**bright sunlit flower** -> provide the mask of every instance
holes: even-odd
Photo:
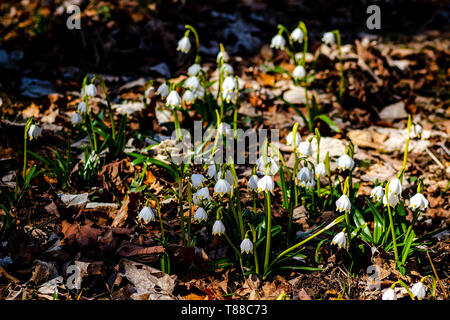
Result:
[[[232,191],[232,189],[231,185],[227,180],[223,179],[219,179],[216,184],[213,191],[221,196]]]
[[[213,235],[214,235],[218,234],[219,236],[225,233],[225,225],[223,224],[221,220],[216,220],[213,226],[212,231]]]
[[[184,81],[184,86],[190,89],[191,90],[195,90],[201,85],[199,80],[198,77],[194,76],[190,76],[192,77],[187,78],[185,82]]]
[[[190,66],[187,70],[187,74],[190,76],[197,76],[198,74],[201,70],[202,69],[200,65],[198,64],[194,64]]]
[[[324,163],[322,162],[321,162],[315,165],[315,173],[317,178],[321,177],[322,176],[326,176],[326,168]]]
[[[76,125],[82,122],[83,120],[83,118],[79,113],[75,112],[72,117],[71,120],[72,124]]]
[[[94,97],[97,95],[97,89],[95,85],[93,84],[89,84],[87,85],[86,85],[83,92],[83,96]]]
[[[209,178],[215,178],[217,175],[216,166],[213,164],[212,164],[208,167],[207,174]]]
[[[181,98],[178,93],[178,92],[174,90],[172,91],[171,91],[167,98],[166,103],[167,106],[173,109],[173,108],[180,107],[182,102]]]
[[[160,96],[164,98],[167,97],[169,94],[169,86],[166,84],[164,83],[160,85],[157,91],[157,94],[162,95]]]
[[[196,100],[197,99],[202,99],[204,96],[205,90],[203,86],[199,86],[197,89],[192,92]]]
[[[194,214],[194,220],[199,222],[208,220],[207,219],[207,214],[205,210],[201,207],[199,207]]]
[[[329,44],[330,45],[335,43],[335,37],[333,33],[331,32],[327,32],[323,34],[322,40],[325,44]]]
[[[400,180],[397,178],[393,178],[389,183],[388,194],[392,194],[396,196],[401,196],[402,190],[402,188]]]
[[[151,208],[146,206],[142,209],[141,210],[138,215],[138,221],[139,221],[143,220],[145,224],[146,224],[154,220],[155,216],[155,215],[152,209]]]
[[[292,76],[293,74],[294,79],[303,79],[305,77],[306,73],[306,71],[303,66],[297,66],[294,70]]]
[[[194,102],[196,98],[192,91],[188,90],[186,90],[183,95],[183,101],[186,103],[192,103]]]
[[[193,188],[197,188],[207,179],[201,174],[192,174],[191,179],[192,185],[195,187]]]
[[[313,189],[316,185],[316,181],[313,179],[309,180],[305,185],[305,187],[308,189]]]
[[[382,298],[382,300],[397,300],[397,297],[394,289],[390,288],[389,288],[383,293]]]
[[[337,161],[337,166],[339,170],[347,170],[351,171],[354,167],[355,163],[354,161],[349,155],[345,154],[345,155],[340,156]]]
[[[286,42],[282,35],[278,34],[272,38],[270,47],[272,48],[284,50],[285,48]]]
[[[297,176],[298,184],[301,186],[305,187],[307,183],[311,181],[313,178],[313,176],[311,171],[308,167],[304,167],[298,172]]]
[[[231,92],[235,91],[238,86],[238,84],[235,78],[231,76],[229,76],[225,78],[223,82],[222,89],[225,92]]]
[[[240,245],[241,253],[246,252],[248,254],[249,252],[253,252],[253,245],[252,241],[248,238],[245,238],[241,243]]]
[[[85,102],[83,101],[84,102],[80,102],[77,108],[77,111],[80,113],[86,113],[87,111],[87,107]]]
[[[336,210],[340,212],[350,212],[351,208],[351,203],[347,195],[342,195],[336,202]]]
[[[426,286],[421,282],[417,282],[412,286],[411,291],[414,296],[420,300],[424,298],[426,295]]]
[[[294,145],[294,138],[292,130],[288,135],[286,139],[287,145]],[[296,132],[295,141],[296,147],[298,147],[302,141],[301,142],[301,137],[300,133]]]
[[[34,124],[31,124],[28,131],[28,135],[31,141],[34,137],[36,139],[41,136],[42,133],[42,129],[38,126]]]
[[[258,177],[256,175],[252,175],[249,179],[248,184],[247,182],[247,187],[252,190],[256,190],[258,187],[257,185],[258,181]]]
[[[424,197],[422,193],[416,193],[409,201],[409,207],[414,210],[419,209],[423,211],[425,211],[428,207],[429,203],[427,199]]]
[[[388,195],[389,204],[391,207],[395,207],[398,203],[399,202],[399,198],[398,195],[392,193]],[[383,198],[383,205],[386,206],[388,202],[386,198],[386,195],[384,195]]]
[[[217,55],[217,59],[216,60],[218,64],[222,58],[223,63],[224,62],[227,62],[229,60],[229,56],[226,51],[222,51],[221,49]]]
[[[346,246],[346,236],[344,232],[342,231],[341,231],[333,237],[331,244],[333,245],[337,245],[339,249]]]
[[[224,63],[220,69],[220,72],[224,74],[225,76],[230,75],[232,75],[234,71],[233,67],[230,65],[226,63]]]
[[[272,177],[267,175],[262,178],[258,180],[257,184],[257,188],[258,192],[271,191],[273,190],[274,186],[274,182]]]
[[[206,187],[204,187],[200,189],[193,195],[193,200],[194,204],[198,204],[203,201],[207,201],[211,200],[211,197],[209,193],[209,189]]]
[[[291,36],[292,40],[301,43],[303,42],[304,36],[303,31],[299,28],[297,28],[292,31]]]
[[[258,173],[263,174],[261,175],[266,175],[266,168],[269,167],[269,172],[268,170],[269,175],[274,175],[278,172],[279,168],[279,167],[276,160],[275,159],[271,157],[267,157],[266,162],[264,161],[264,157],[262,156],[257,159],[256,164]]]
[[[420,138],[421,134],[423,130],[421,125],[419,124],[412,124],[411,127],[410,137],[413,138]]]
[[[310,142],[306,141],[304,141],[299,144],[297,152],[300,157],[308,157],[312,155],[312,147]]]
[[[383,187],[379,185],[380,186],[376,186],[371,192],[370,197],[374,199],[376,201],[381,201],[384,195],[385,195],[385,191]]]
[[[177,51],[180,51],[184,53],[188,53],[189,52],[191,48],[191,44],[189,38],[186,36],[185,36],[178,41]]]

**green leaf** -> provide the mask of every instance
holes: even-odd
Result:
[[[326,123],[330,128],[336,132],[340,132],[340,130],[336,124],[326,115],[324,114],[320,114],[322,115],[318,115],[317,118],[320,119]]]

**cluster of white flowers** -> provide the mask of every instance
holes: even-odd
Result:
[[[413,296],[419,300],[423,299],[426,295],[426,286],[422,283],[424,282],[420,281],[416,283],[410,289]],[[386,290],[385,291],[382,296],[382,300],[397,300],[397,296],[395,292],[395,288],[390,287]]]
[[[301,168],[297,175],[297,181],[300,186],[308,188],[314,188],[316,184],[312,171],[307,167],[302,167],[304,168]]]

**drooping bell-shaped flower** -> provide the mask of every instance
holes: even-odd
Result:
[[[224,74],[225,76],[232,75],[234,73],[234,69],[233,68],[230,64],[225,63],[221,66],[220,71],[220,72]]]
[[[302,43],[304,38],[304,35],[302,29],[298,28],[297,28],[292,31],[291,36],[292,40],[297,42]]]
[[[420,138],[421,135],[423,130],[421,125],[419,124],[412,124],[411,127],[410,137],[413,138]]]
[[[235,184],[234,183],[234,177],[231,171],[229,170],[228,169],[225,173],[224,179],[231,185]],[[217,175],[217,180],[221,179],[222,175],[222,170],[220,170]]]
[[[346,243],[346,236],[344,232],[342,231],[340,232],[334,236],[331,243],[333,245],[337,245],[339,249],[340,248],[344,247],[345,249]]]
[[[72,117],[71,120],[72,124],[76,125],[82,122],[83,120],[83,118],[79,113],[75,112]]]
[[[83,101],[81,102],[80,102],[77,108],[77,111],[80,113],[86,113],[87,111],[87,106],[85,102]]]
[[[34,124],[31,124],[28,131],[28,135],[31,141],[33,138],[36,139],[41,136],[42,132],[42,129],[38,126]]]
[[[185,87],[190,89],[191,90],[195,90],[201,85],[199,80],[198,77],[194,76],[190,76],[192,77],[187,78],[184,84]]]
[[[305,77],[306,73],[306,71],[303,66],[297,66],[294,70],[292,75],[294,79],[303,79]]]
[[[190,76],[197,76],[202,69],[200,65],[198,64],[194,64],[190,66],[187,70],[187,74]]]
[[[185,36],[179,40],[178,43],[177,47],[177,51],[180,51],[184,53],[188,53],[189,52],[191,48],[191,44],[189,38],[186,36]]]
[[[422,282],[418,282],[414,284],[411,289],[412,294],[418,299],[420,300],[424,298],[426,295],[426,287]]]
[[[313,176],[311,171],[308,167],[304,167],[298,172],[297,176],[298,184],[303,187],[305,187],[307,183],[311,181],[313,178]]]
[[[142,208],[138,215],[138,221],[139,221],[143,220],[145,224],[146,224],[154,220],[155,216],[155,215],[153,211],[150,207],[146,206],[147,207]]]
[[[91,97],[95,97],[97,94],[97,89],[95,85],[93,84],[89,84],[85,86],[83,92],[83,96]]]
[[[160,85],[157,91],[157,94],[162,95],[160,96],[164,98],[167,97],[169,94],[169,86],[166,84],[164,83]]]
[[[388,194],[392,194],[396,196],[401,196],[402,190],[402,186],[400,180],[397,178],[393,178],[389,183]]]
[[[335,37],[333,33],[331,32],[327,32],[325,33],[324,33],[322,37],[322,41],[326,44],[328,44],[330,45],[335,43]]]
[[[216,220],[213,226],[212,231],[213,235],[219,235],[219,236],[225,233],[225,226],[221,220]]]
[[[195,187],[193,188],[197,188],[207,179],[201,174],[192,174],[191,179],[192,185]]]
[[[285,48],[286,42],[282,35],[278,34],[272,38],[270,47],[272,48],[284,50]]]
[[[336,210],[340,212],[350,212],[351,208],[351,203],[347,195],[342,195],[336,202]]]
[[[374,199],[376,201],[380,201],[382,200],[384,195],[385,195],[385,191],[383,187],[379,185],[374,188],[373,189],[371,192],[370,197]]]
[[[315,173],[317,178],[321,177],[322,176],[326,176],[326,168],[324,163],[322,162],[321,162],[315,165]]]
[[[171,91],[167,98],[166,103],[167,106],[173,109],[177,107],[180,107],[182,102],[181,98],[178,93],[178,92],[174,90],[172,91]]]
[[[258,180],[257,184],[257,188],[258,192],[262,192],[269,191],[271,192],[274,188],[274,182],[272,176],[269,176],[267,175]]]
[[[230,183],[227,180],[223,179],[219,179],[216,184],[214,188],[214,192],[222,196],[227,193],[231,192],[232,188]]]
[[[409,201],[409,207],[414,210],[421,209],[419,210],[425,211],[428,207],[429,203],[428,201],[422,193],[416,193]]]
[[[382,300],[397,300],[397,297],[394,289],[390,288],[389,288],[383,293],[382,298]]]
[[[231,76],[229,76],[225,78],[223,82],[222,89],[225,92],[231,92],[235,91],[238,86],[237,82],[235,78]]]
[[[241,242],[240,246],[241,252],[242,253],[244,252],[248,254],[248,253],[253,252],[253,245],[252,241],[248,238],[246,238]]]
[[[294,136],[292,130],[288,135],[286,139],[287,145],[294,145]],[[295,141],[296,147],[298,147],[302,141],[301,138],[301,136],[299,132],[296,132]]]
[[[217,175],[216,166],[214,164],[210,164],[212,165],[209,165],[207,172],[208,177],[211,178],[211,179],[216,177]]]
[[[227,62],[229,60],[229,56],[226,51],[222,51],[221,49],[217,55],[217,56],[216,60],[218,64],[219,63],[221,59],[223,62]]]
[[[189,104],[194,102],[196,98],[192,91],[188,90],[186,90],[183,95],[183,100],[184,102]]]
[[[278,172],[279,168],[279,167],[276,160],[272,157],[267,157],[265,160],[263,156],[262,156],[257,159],[256,164],[258,173],[264,175],[268,174],[273,176],[274,175]],[[268,166],[268,173],[266,170]]]
[[[206,187],[204,187],[200,189],[193,195],[193,200],[194,204],[198,204],[197,205],[203,201],[207,201],[211,200],[211,197],[209,193],[209,189]]]
[[[337,161],[337,166],[339,170],[349,170],[349,171],[353,170],[355,163],[354,161],[349,155],[345,154],[341,156],[340,156]]]
[[[207,214],[203,207],[199,207],[194,214],[194,220],[199,222],[208,220],[207,219]]]
[[[383,205],[386,206],[388,205],[388,202],[391,207],[395,207],[398,203],[399,202],[399,198],[398,195],[392,193],[388,195],[388,201],[387,199],[385,194],[383,197]]]
[[[257,184],[258,182],[258,177],[256,175],[252,175],[249,179],[248,184],[247,182],[247,187],[252,190],[257,190],[258,186]]]
[[[297,152],[300,157],[308,157],[312,155],[312,148],[311,143],[307,141],[304,141],[300,143],[298,147]]]

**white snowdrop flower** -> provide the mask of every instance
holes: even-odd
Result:
[[[286,139],[287,145],[294,145],[294,138],[292,130],[288,135]],[[296,147],[298,147],[302,141],[301,138],[301,136],[299,132],[296,132],[295,141]]]
[[[81,113],[86,113],[87,111],[87,106],[85,102],[83,101],[84,102],[80,102],[77,108],[77,111]]]
[[[178,43],[177,47],[177,51],[180,51],[184,53],[188,53],[189,52],[191,48],[191,44],[189,38],[186,36],[185,36],[179,40]]]
[[[335,43],[335,37],[333,33],[331,32],[327,32],[323,34],[322,41],[326,44],[330,44],[330,45]]]
[[[389,204],[391,207],[395,207],[398,203],[399,202],[399,198],[398,195],[393,194],[389,194]],[[386,206],[387,206],[387,202],[386,195],[384,195],[383,198],[383,205]]]
[[[214,235],[218,234],[219,236],[225,233],[225,226],[221,220],[216,220],[213,226],[212,230],[212,234]]]
[[[36,139],[41,136],[42,133],[42,129],[38,126],[34,124],[31,124],[28,131],[28,135],[31,141],[34,137]]]
[[[266,175],[266,168],[269,167],[269,175],[274,175],[278,172],[279,168],[279,167],[276,160],[272,157],[267,157],[266,162],[264,161],[264,157],[262,156],[257,159],[256,164],[258,173],[263,174],[261,175]]]
[[[377,201],[381,201],[383,197],[385,194],[384,188],[383,187],[379,185],[380,186],[376,186],[371,192],[370,197],[376,200]]]
[[[95,85],[93,84],[89,84],[84,87],[83,96],[94,97],[97,95],[97,89]]]
[[[326,168],[324,163],[322,162],[321,162],[315,165],[315,171],[316,177],[325,176],[326,176]]]
[[[231,102],[235,102],[237,97],[237,93],[234,91],[223,91],[222,94],[223,99],[228,103],[231,101]]]
[[[351,208],[351,203],[347,195],[342,195],[336,202],[336,211],[343,212],[350,212]]]
[[[223,63],[224,62],[227,62],[229,60],[229,56],[226,51],[219,51],[219,53],[217,54],[217,58],[216,60],[218,64],[222,58]]]
[[[411,289],[412,294],[420,300],[424,298],[426,295],[426,287],[422,282],[418,282],[414,284]]]
[[[305,77],[306,73],[306,71],[303,66],[297,66],[294,70],[292,76],[293,74],[294,79],[303,79]]]
[[[212,164],[208,167],[207,174],[209,178],[213,178],[216,177],[217,174],[216,167],[214,164]]]
[[[271,191],[274,189],[274,182],[272,176],[269,176],[265,175],[264,177],[258,180],[257,184],[257,188],[258,192]]]
[[[316,185],[316,183],[314,179],[312,179],[308,181],[305,185],[305,187],[309,189],[313,189]]]
[[[199,207],[194,214],[194,220],[199,222],[208,220],[207,219],[207,214],[203,207]]]
[[[231,128],[230,124],[223,122],[221,122],[218,127],[218,131],[220,135],[226,134]]]
[[[424,197],[422,193],[416,193],[409,201],[409,207],[414,210],[419,209],[423,211],[425,211],[428,207],[429,203],[425,196]]]
[[[339,170],[347,170],[351,171],[354,167],[355,163],[354,161],[349,155],[345,154],[341,156],[340,156],[337,161],[337,166]]]
[[[389,183],[388,194],[393,194],[396,196],[401,196],[402,190],[402,188],[400,180],[397,178],[393,178]]]
[[[164,83],[160,85],[157,91],[157,94],[162,95],[160,96],[164,98],[167,97],[169,94],[169,86],[166,84]]]
[[[230,170],[227,170],[225,173],[225,177],[224,177],[227,182],[231,185],[235,184],[234,183],[234,179],[233,175]],[[220,170],[217,175],[217,180],[221,179],[222,175],[222,171]]]
[[[231,92],[235,91],[238,86],[237,82],[235,78],[231,76],[229,76],[224,79],[222,87],[222,91],[227,92]]]
[[[253,252],[253,245],[252,241],[248,238],[245,238],[241,243],[240,245],[241,253],[245,252],[246,253]]]
[[[138,217],[138,221],[139,221],[143,220],[145,224],[146,224],[154,220],[155,216],[155,215],[152,209],[151,208],[147,206],[140,210]]]
[[[187,74],[190,76],[197,76],[198,74],[202,69],[200,65],[198,64],[194,64],[190,66],[187,70]]]
[[[423,130],[421,125],[419,124],[412,124],[411,128],[410,137],[413,138],[420,138],[421,134]]]
[[[194,204],[198,205],[201,202],[205,200],[206,201],[212,200],[211,199],[211,197],[209,193],[209,189],[206,187],[204,187],[200,189],[193,195],[193,200]]]
[[[214,188],[214,192],[222,196],[227,193],[231,192],[232,188],[230,183],[227,180],[223,179],[219,179],[216,184]]]
[[[83,118],[79,113],[75,112],[72,117],[71,120],[72,124],[76,125],[82,122],[83,120]]]
[[[220,71],[220,72],[224,74],[225,76],[228,75],[232,75],[234,73],[234,69],[233,68],[230,64],[225,63],[221,66]]]
[[[346,243],[346,236],[344,232],[342,231],[340,232],[334,236],[331,243],[333,245],[337,245],[339,249],[340,248],[344,247],[345,249]]]
[[[312,155],[312,147],[310,142],[306,141],[304,141],[299,144],[297,152],[300,157],[308,157]]]
[[[272,48],[284,50],[285,48],[286,42],[282,35],[278,34],[272,38],[270,47]]]
[[[149,86],[145,91],[144,96],[147,98],[149,98],[154,95],[155,89],[153,86]]]
[[[313,176],[311,171],[308,167],[304,167],[298,172],[297,177],[298,182],[301,186],[305,187],[308,182],[313,179]]]
[[[195,187],[193,188],[197,188],[207,179],[201,174],[192,174],[191,179],[192,185]]]
[[[304,36],[303,31],[299,28],[297,28],[292,31],[291,36],[292,40],[301,43],[303,42]]]
[[[192,91],[188,90],[186,90],[183,95],[183,101],[187,103],[192,103],[194,102],[196,98]]]
[[[166,103],[167,106],[171,108],[180,107],[182,102],[181,98],[179,95],[177,91],[173,90],[174,91],[171,91],[167,98]]]
[[[383,293],[382,298],[382,300],[397,300],[397,297],[394,289],[390,288],[389,288]]]
[[[252,175],[249,179],[248,184],[247,182],[247,187],[252,190],[256,190],[258,187],[257,185],[258,181],[258,177],[256,175]]]
[[[190,76],[192,77],[187,78],[185,82],[184,81],[184,86],[190,89],[190,90],[194,90],[198,88],[200,86],[200,82],[198,78],[199,77],[194,76]]]

